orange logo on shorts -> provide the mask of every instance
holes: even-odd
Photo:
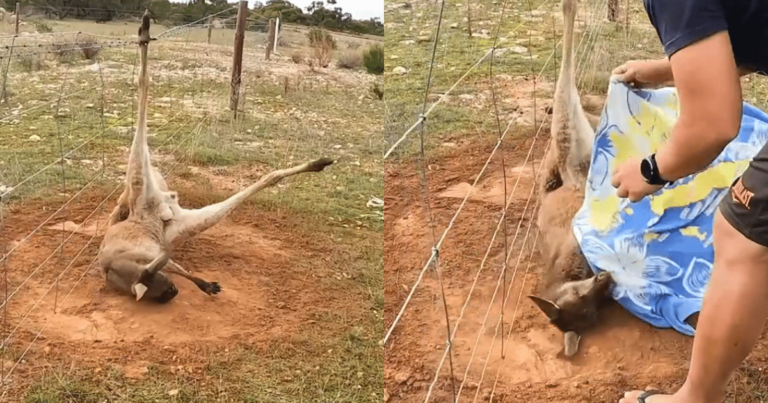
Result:
[[[750,203],[754,193],[750,191],[743,185],[742,178],[739,178],[735,184],[731,188],[731,192],[732,200],[741,204],[750,210]]]

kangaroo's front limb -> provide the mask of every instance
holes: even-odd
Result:
[[[173,212],[173,218],[167,226],[165,231],[166,241],[173,243],[196,235],[206,230],[219,222],[230,212],[244,201],[249,196],[267,187],[275,185],[284,178],[304,172],[320,172],[327,166],[331,165],[334,161],[328,158],[322,158],[294,167],[275,171],[265,175],[256,182],[240,192],[221,202],[198,209],[190,210],[180,208]]]

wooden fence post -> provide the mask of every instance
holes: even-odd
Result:
[[[275,20],[270,18],[269,23],[269,28],[266,49],[266,60],[270,60],[270,56],[272,52],[276,36],[275,29]]]
[[[619,8],[618,0],[608,0],[608,13],[607,17],[610,22],[615,22],[618,20],[618,16]]]
[[[236,118],[239,98],[239,94],[241,79],[243,52],[245,31],[246,19],[248,11],[248,1],[240,0],[239,5],[234,45],[233,67],[231,83],[230,109],[234,111],[234,115]]]
[[[19,35],[20,9],[20,2],[16,2],[15,21],[15,35]]]
[[[276,19],[274,33],[274,37],[272,53],[277,53],[278,41],[279,35],[280,19],[278,16]]]
[[[212,16],[209,16],[208,19],[208,24],[207,39],[207,43],[210,44],[211,42],[212,26]]]

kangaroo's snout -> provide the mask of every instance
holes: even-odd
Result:
[[[178,294],[178,290],[176,286],[172,285],[161,294],[155,301],[162,304],[170,301]]]
[[[595,277],[595,281],[600,283],[613,281],[612,276],[609,272],[605,271],[598,273]]]

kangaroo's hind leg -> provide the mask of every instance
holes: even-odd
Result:
[[[275,185],[284,178],[306,172],[318,172],[323,170],[326,166],[331,165],[334,161],[328,158],[322,158],[294,167],[275,171],[265,175],[256,182],[240,192],[221,202],[198,209],[190,210],[178,208],[173,214],[173,218],[166,228],[166,242],[174,243],[186,238],[192,237],[206,230],[219,222],[230,212],[251,195],[267,187]]]

